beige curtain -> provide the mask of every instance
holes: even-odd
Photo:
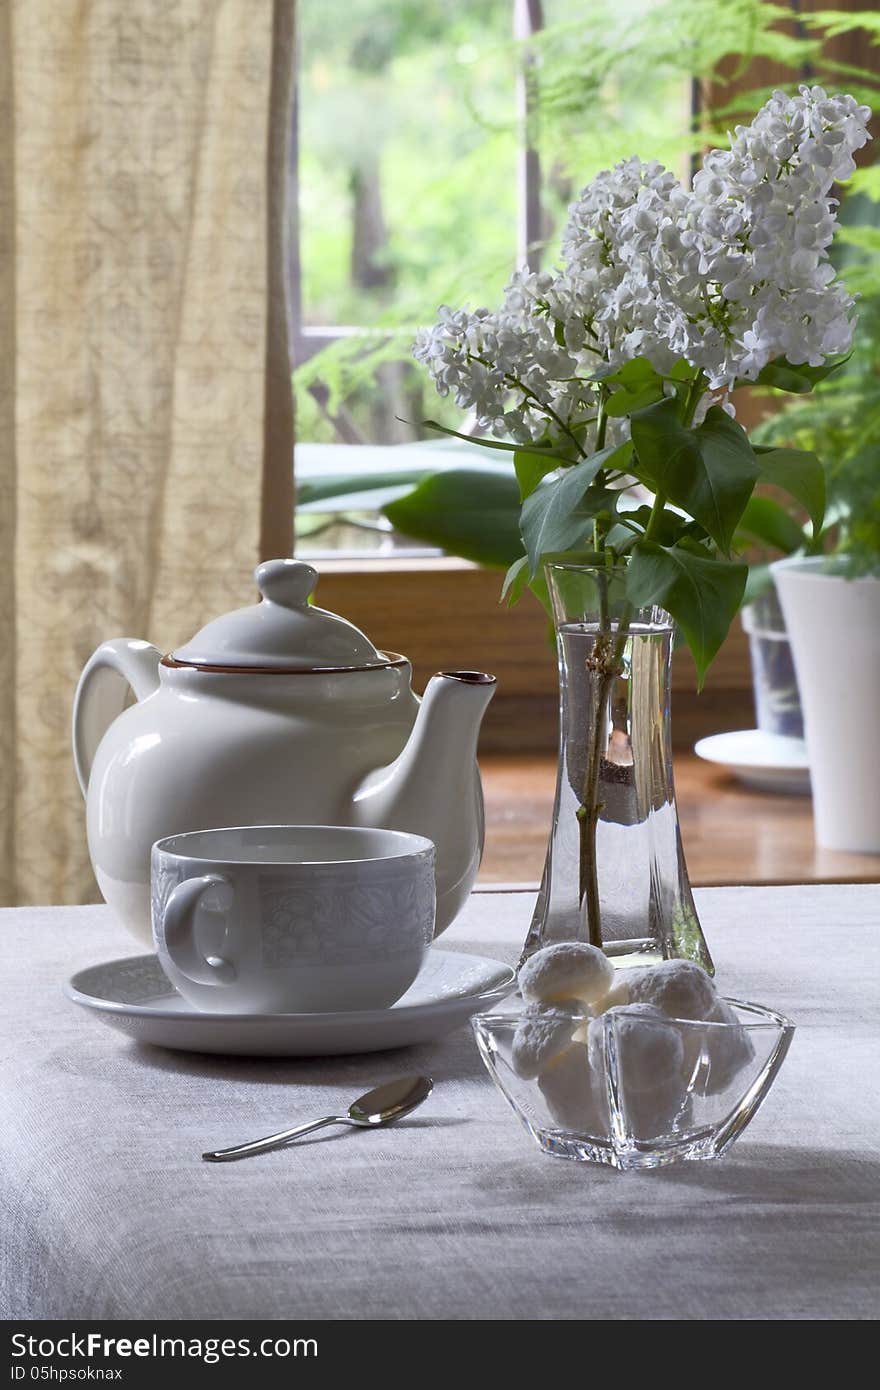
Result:
[[[0,0],[0,747],[0,902],[70,902],[96,896],[85,846],[83,809],[68,749],[71,701],[79,670],[94,647],[111,636],[142,636],[167,649],[216,613],[252,599],[251,569],[260,557],[290,552],[292,516],[292,427],[283,294],[284,171],[292,57],[292,0]]]

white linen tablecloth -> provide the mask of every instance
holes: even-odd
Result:
[[[878,1313],[878,957],[880,953],[880,888],[870,885],[702,890],[697,901],[724,992],[779,1008],[799,1025],[791,1051],[761,1112],[725,1160],[630,1174],[545,1157],[522,1130],[483,1070],[467,1027],[438,1044],[392,1053],[322,1060],[230,1060],[141,1047],[101,1025],[61,997],[62,981],[82,965],[137,951],[103,908],[19,908],[0,912],[3,981],[0,1061],[2,1065],[0,1310],[8,1319],[756,1319],[869,1319]],[[435,1094],[424,1108],[396,1127],[372,1133],[330,1129],[295,1148],[238,1164],[207,1166],[199,1153],[344,1107],[371,1084],[417,1069],[435,1077]],[[524,935],[532,894],[477,893],[442,943],[515,961]]]

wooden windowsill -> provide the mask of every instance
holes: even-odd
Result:
[[[814,843],[810,797],[761,793],[741,787],[731,776],[688,753],[676,755],[674,772],[684,848],[691,880],[695,886],[813,882],[880,882],[880,856],[818,849]],[[555,756],[481,756],[487,815],[486,843],[479,883],[539,883],[552,812],[556,770]]]
[[[436,670],[484,670],[498,677],[497,693],[487,713],[481,743],[483,750],[500,752],[553,751],[557,735],[558,682],[555,653],[548,639],[548,620],[540,604],[528,593],[514,609],[500,602],[501,575],[461,560],[441,558],[377,562],[319,561],[318,604],[342,615],[362,629],[379,648],[403,653],[413,662],[415,690],[420,691]],[[673,662],[674,715],[672,728],[675,744],[688,748],[702,735],[752,726],[754,717],[747,640],[737,621],[712,666],[703,692],[697,695],[694,665],[687,650],[677,650]]]

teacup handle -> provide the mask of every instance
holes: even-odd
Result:
[[[237,980],[237,971],[233,962],[222,956],[205,956],[197,949],[195,941],[195,920],[200,900],[210,887],[225,887],[231,896],[233,891],[231,882],[221,874],[211,873],[185,880],[174,887],[165,904],[163,916],[164,947],[170,960],[179,972],[192,982],[204,985],[229,985]]]

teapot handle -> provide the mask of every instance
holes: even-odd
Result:
[[[74,698],[72,729],[74,762],[81,791],[85,797],[95,752],[107,728],[124,709],[127,697],[127,687],[131,688],[139,701],[158,689],[161,652],[146,641],[122,638],[104,642],[93,654],[82,671]]]

